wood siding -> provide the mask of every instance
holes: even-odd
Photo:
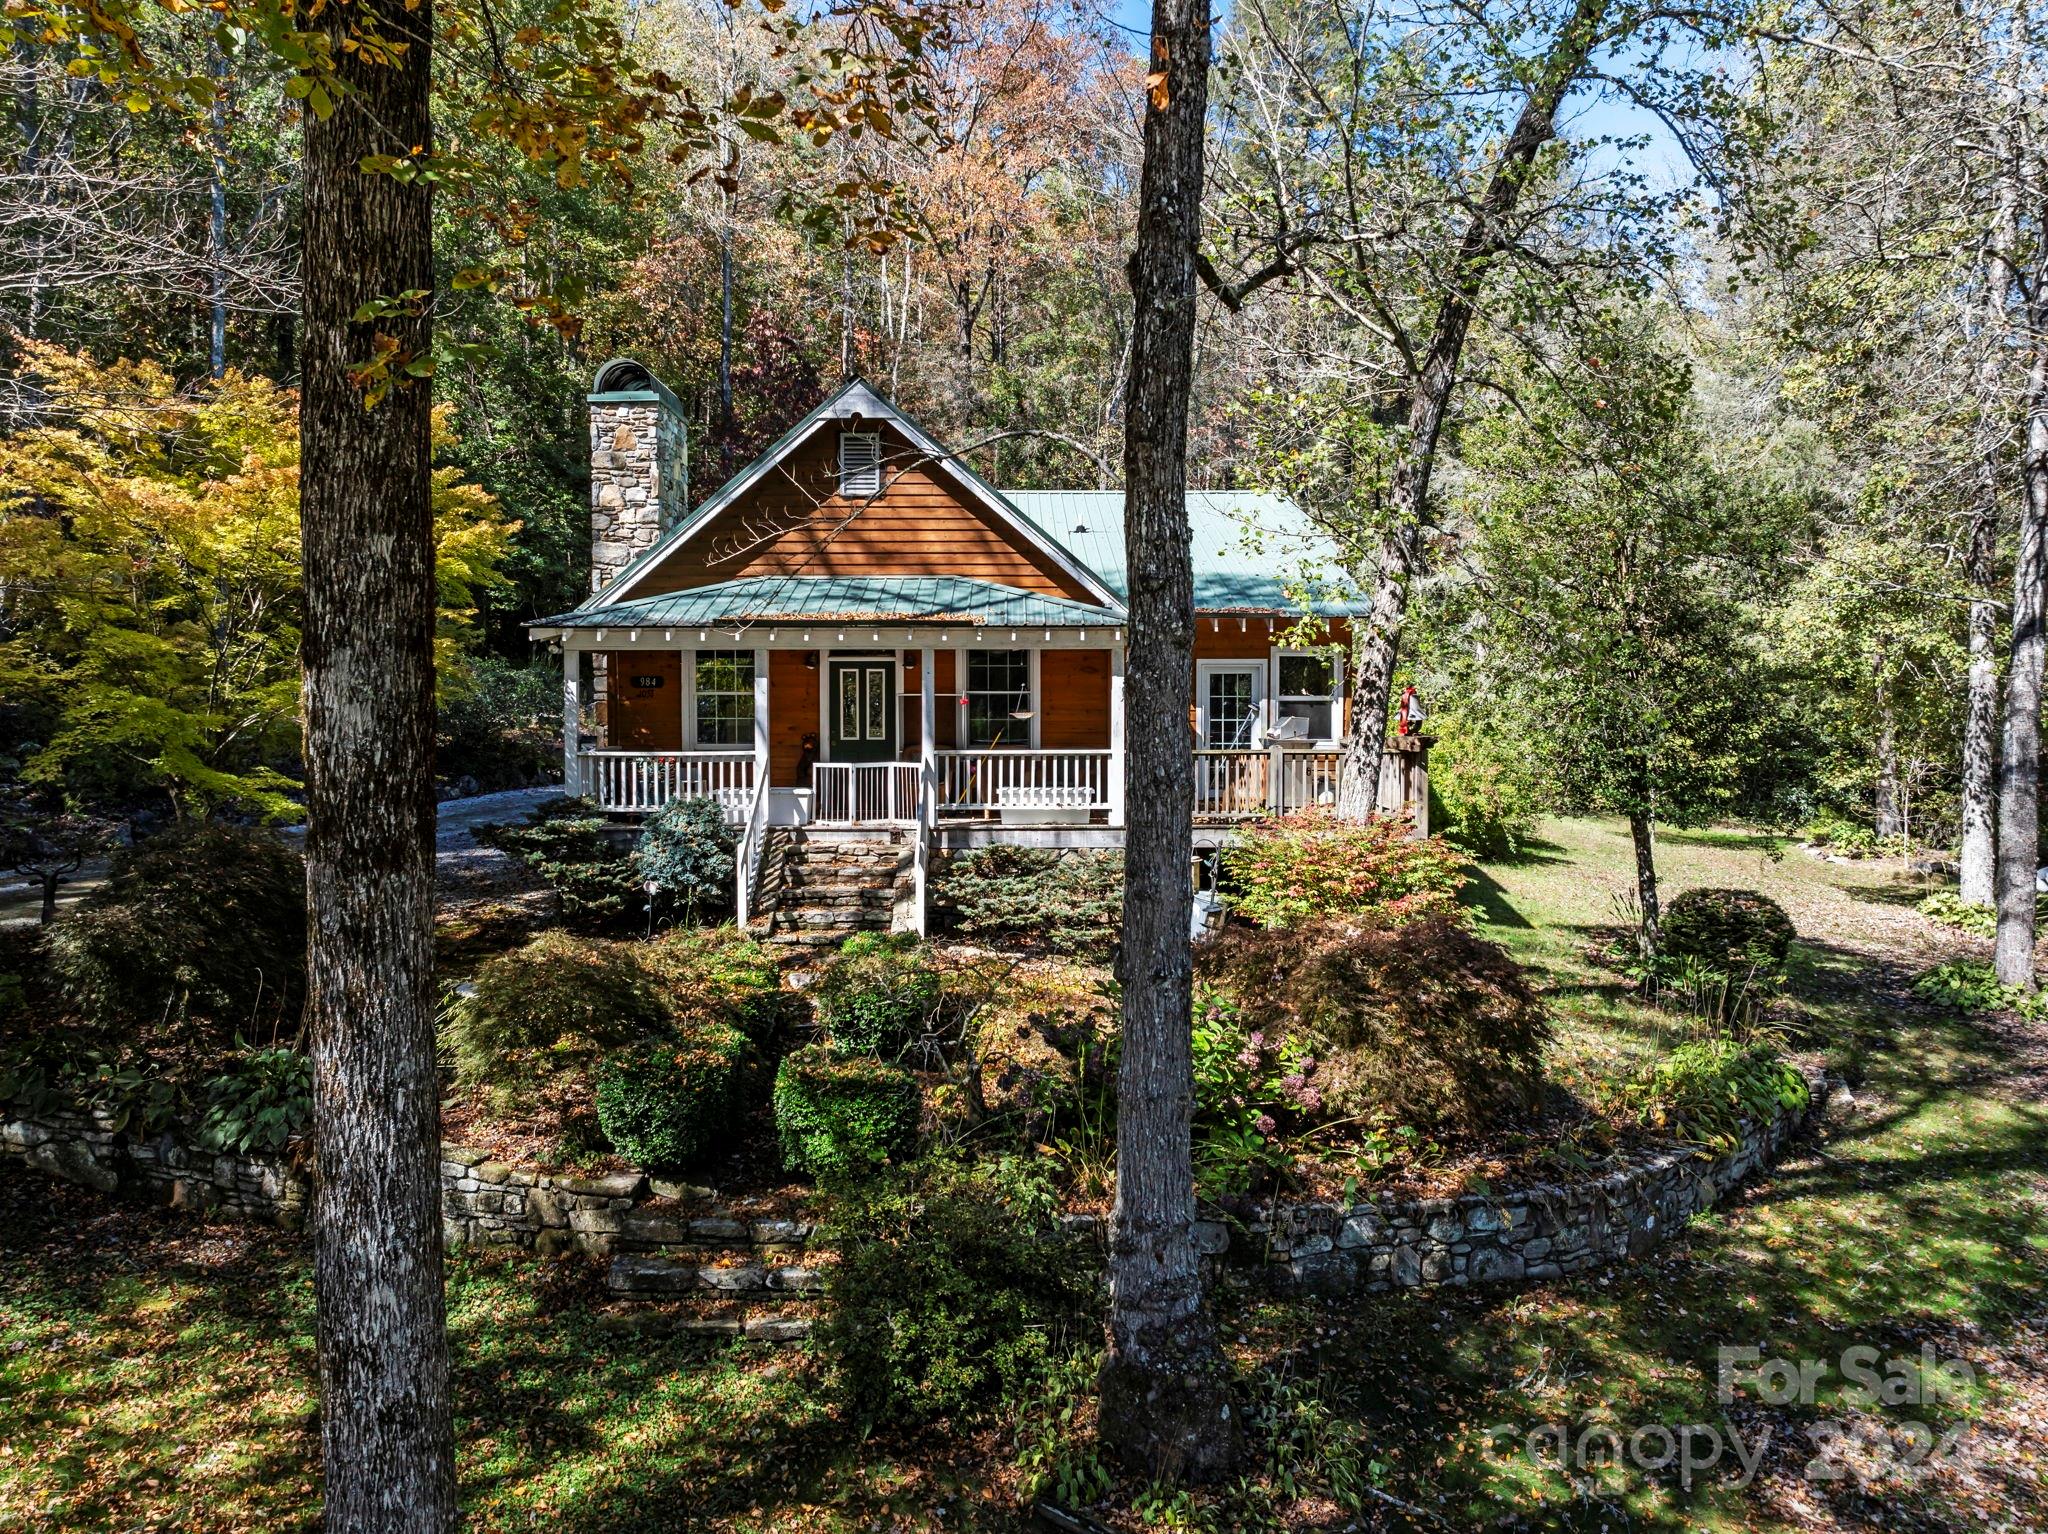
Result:
[[[1109,704],[1110,652],[1106,650],[1046,650],[1040,656],[1039,744],[1042,749],[1106,749],[1110,741]]]
[[[1098,600],[1051,559],[998,523],[948,471],[926,461],[905,439],[882,427],[885,489],[867,505],[837,495],[838,422],[828,422],[635,585],[635,597],[697,587],[751,575],[870,576],[955,576],[1092,601]]]
[[[681,655],[674,651],[612,651],[607,656],[606,719],[605,744],[608,749],[664,751],[679,750],[682,745],[683,673]],[[640,685],[636,679],[659,679],[654,687]]]
[[[814,667],[816,651],[771,650],[769,674],[769,707],[770,783],[776,787],[810,788],[808,772],[799,774],[806,737],[815,745],[819,727],[819,673]]]

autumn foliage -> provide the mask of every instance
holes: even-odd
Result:
[[[1287,927],[1322,917],[1368,917],[1389,926],[1430,918],[1454,918],[1468,863],[1464,856],[1439,838],[1417,838],[1408,820],[1395,818],[1351,823],[1319,810],[1246,826],[1222,855],[1222,870],[1232,911],[1265,928]]]

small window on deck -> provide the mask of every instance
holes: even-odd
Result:
[[[1278,659],[1279,682],[1276,715],[1277,720],[1300,719],[1300,738],[1319,741],[1336,739],[1336,724],[1340,717],[1339,668],[1333,658],[1325,654],[1282,652]]]
[[[751,745],[754,731],[754,656],[751,650],[701,650],[696,653],[695,674],[695,709],[696,743],[701,746]]]
[[[839,491],[842,496],[863,497],[875,495],[881,490],[881,466],[878,433],[844,432],[839,437]]]

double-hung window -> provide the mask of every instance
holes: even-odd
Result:
[[[725,746],[752,745],[754,736],[754,653],[750,650],[701,650],[696,653],[694,678],[695,741],[700,746]]]
[[[1341,718],[1341,669],[1335,658],[1324,652],[1281,652],[1277,660],[1278,684],[1275,711],[1277,720],[1300,720],[1298,738],[1319,741],[1335,740]]]
[[[1029,748],[1031,741],[1031,667],[1029,650],[968,650],[966,654],[967,739],[972,747],[995,746]]]

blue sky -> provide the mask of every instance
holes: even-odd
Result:
[[[1634,167],[1644,170],[1658,186],[1682,185],[1693,179],[1689,164],[1677,141],[1657,118],[1630,103],[1607,97],[1581,97],[1568,102],[1569,130],[1582,136],[1647,137],[1649,143],[1629,155]],[[1142,52],[1149,36],[1151,0],[1104,0],[1100,14],[1124,32],[1135,50]],[[1219,15],[1227,10],[1227,0],[1219,6]]]

